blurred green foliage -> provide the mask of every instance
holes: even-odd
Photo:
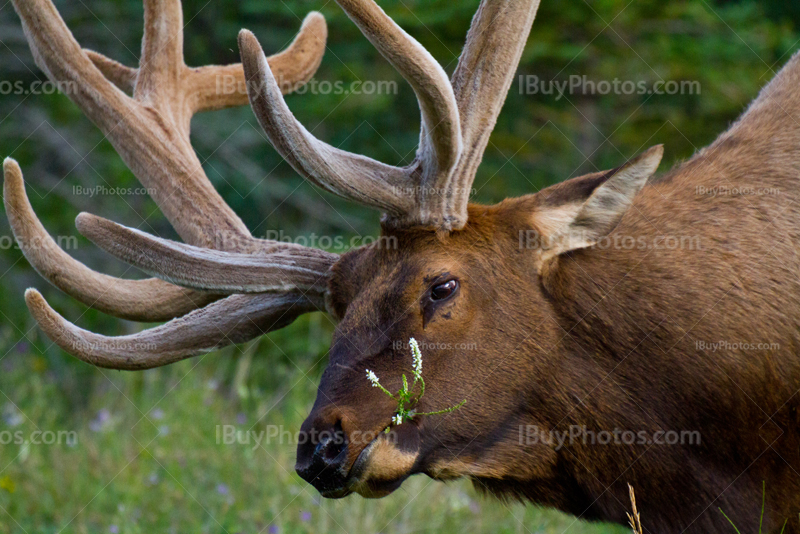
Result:
[[[214,442],[216,424],[282,424],[294,432],[311,405],[333,325],[318,313],[246,347],[236,347],[164,369],[135,374],[100,371],[74,361],[44,340],[25,310],[21,292],[28,286],[40,287],[58,310],[84,327],[114,335],[142,328],[84,308],[41,281],[11,242],[6,220],[0,221],[0,406],[4,406],[0,430],[70,429],[79,433],[76,447],[0,446],[0,532],[52,532],[182,532],[257,531],[281,524],[284,532],[383,531],[570,532],[603,530],[539,509],[478,500],[465,484],[446,486],[416,479],[390,498],[377,502],[352,498],[339,502],[323,502],[292,473],[293,445],[269,448],[223,447]],[[639,0],[635,2],[544,0],[521,64],[476,180],[474,200],[487,203],[531,192],[581,173],[616,166],[652,144],[666,144],[664,169],[692,155],[727,127],[800,45],[800,6],[795,0]],[[319,0],[185,0],[186,54],[189,65],[237,62],[236,34],[244,26],[254,31],[267,51],[278,51],[290,42],[306,12],[321,9],[330,26],[328,49],[316,79],[329,82],[395,81],[397,94],[300,94],[287,97],[291,109],[317,136],[341,148],[399,165],[413,160],[419,129],[418,109],[412,91],[333,3]],[[74,215],[85,210],[165,236],[175,236],[151,199],[141,195],[77,195],[74,186],[137,188],[136,181],[98,131],[63,95],[0,94],[0,148],[21,163],[32,203],[53,236],[74,236]],[[192,138],[211,181],[257,236],[280,230],[286,235],[376,235],[378,215],[306,185],[267,143],[248,107],[195,117]],[[142,3],[137,0],[58,0],[56,5],[81,44],[136,66],[141,34]],[[478,0],[381,0],[382,6],[452,73]],[[533,80],[568,82],[576,76],[592,81],[630,81],[651,87],[658,81],[698,82],[699,94],[535,94],[525,90]],[[0,8],[0,82],[29,84],[45,78],[33,63],[16,15],[8,2]],[[96,269],[116,275],[139,276],[94,249],[80,236],[72,254]]]

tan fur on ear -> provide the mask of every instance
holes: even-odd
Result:
[[[635,196],[657,169],[663,156],[663,145],[656,145],[622,167],[601,186],[597,188],[588,200],[583,204],[582,208],[571,225],[574,228],[582,227],[593,233],[605,235],[615,227],[622,215],[631,205]]]
[[[598,173],[589,176],[598,183],[593,190],[586,190],[587,177],[576,178],[557,186],[559,195],[570,199],[561,203],[555,203],[550,200],[541,203],[532,216],[532,222],[538,236],[538,247],[541,252],[539,267],[540,271],[549,260],[568,251],[592,246],[599,239],[609,234],[617,225],[626,211],[630,208],[636,195],[656,171],[663,156],[663,145],[658,145],[646,151],[618,169],[608,172],[605,180],[596,180]],[[564,195],[571,187],[575,187],[574,195]],[[538,194],[547,195],[548,189]]]

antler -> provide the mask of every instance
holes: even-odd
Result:
[[[4,162],[4,182],[3,191],[6,213],[16,240],[29,262],[41,275],[63,291],[86,305],[118,317],[135,321],[152,322],[168,320],[218,299],[220,295],[195,291],[175,286],[159,279],[137,280],[125,280],[95,272],[65,253],[49,235],[35,214],[26,195],[21,170],[16,162],[8,157]]]
[[[464,150],[454,171],[454,190],[453,201],[454,209],[466,219],[466,211],[473,181],[500,112],[512,83],[541,0],[521,0],[499,1],[483,0],[475,15],[468,33],[466,43],[451,81],[458,104],[461,121]]]
[[[180,285],[197,289],[233,293],[258,293],[299,289],[322,295],[327,291],[327,271],[338,256],[321,250],[284,243],[275,243],[268,254],[247,254],[214,250],[187,245],[156,237],[140,231],[122,226],[105,219],[82,212],[75,221],[80,232],[106,251],[150,274]]]
[[[319,309],[320,304],[300,293],[245,295],[233,295],[158,327],[128,336],[112,337],[103,336],[86,331],[67,321],[51,308],[36,289],[27,289],[25,296],[27,305],[40,326],[54,342],[67,352],[90,364],[101,367],[125,370],[142,370],[161,366],[235,343],[245,342],[270,331],[285,327],[301,314]]]
[[[538,7],[538,1],[483,0],[468,35],[466,46],[451,83],[432,56],[388,17],[372,0],[336,0],[363,33],[409,82],[417,95],[422,117],[420,144],[414,163],[401,169],[336,149],[314,138],[291,114],[281,95],[311,77],[319,63],[327,32],[321,15],[309,14],[299,34],[286,53],[267,59],[252,33],[240,32],[241,66],[189,68],[183,62],[180,0],[145,0],[145,35],[139,69],[128,68],[95,52],[81,50],[49,0],[13,0],[37,62],[53,81],[74,83],[73,101],[98,125],[142,183],[153,189],[156,202],[187,244],[168,241],[83,213],[76,219],[79,230],[108,252],[160,278],[142,281],[122,281],[93,272],[58,249],[34,215],[24,191],[21,172],[14,161],[5,161],[5,202],[14,231],[31,263],[51,282],[86,303],[119,316],[149,320],[173,317],[203,305],[207,306],[154,329],[131,336],[109,338],[83,331],[54,312],[35,289],[26,292],[26,302],[46,333],[64,349],[95,365],[131,369],[157,366],[283,327],[302,313],[323,308],[330,267],[338,256],[305,247],[254,239],[211,186],[189,142],[189,123],[194,112],[242,104],[243,94],[216,94],[216,76],[234,76],[237,87],[245,86],[256,116],[277,150],[306,178],[332,192],[387,211],[387,225],[434,227],[439,230],[458,230],[466,224],[469,189],[507,92]]]
[[[261,284],[261,289],[280,293],[254,296],[230,298],[205,306],[239,289],[231,284],[206,287],[181,279],[199,290],[180,287],[159,279],[124,280],[97,273],[68,256],[49,236],[30,206],[18,164],[8,158],[4,163],[4,201],[12,229],[26,257],[46,279],[81,302],[120,317],[144,321],[168,320],[205,305],[204,310],[141,335],[148,340],[158,339],[153,352],[144,348],[126,352],[120,343],[105,343],[104,355],[110,360],[135,354],[147,357],[123,367],[148,367],[175,355],[173,331],[186,332],[187,326],[216,330],[201,337],[199,344],[217,336],[205,349],[247,339],[288,323],[302,313],[322,307],[329,266],[336,261],[336,254],[253,238],[240,219],[219,196],[205,174],[189,140],[190,119],[196,112],[246,104],[242,65],[187,67],[183,59],[183,21],[180,0],[145,0],[145,30],[139,69],[128,68],[98,53],[81,49],[50,0],[13,0],[37,65],[54,81],[72,89],[68,96],[101,130],[142,184],[153,192],[154,199],[180,236],[192,246],[225,251],[259,274],[269,273],[272,284]],[[286,51],[269,59],[287,93],[307,81],[319,67],[328,31],[320,13],[308,14],[297,37]],[[88,361],[97,361],[97,353],[74,341],[84,334],[62,319],[57,322],[39,293],[29,292],[26,301],[45,332],[70,352]],[[232,305],[250,309],[228,319],[209,320],[215,313],[228,313]],[[227,93],[218,91],[219,79],[232,82],[223,85],[236,89]],[[196,353],[180,341],[181,354]],[[185,255],[188,245],[173,244]],[[72,343],[65,342],[65,332],[70,332]]]
[[[281,155],[301,174],[312,182],[339,195],[387,211],[386,223],[391,226],[428,226],[445,230],[460,230],[466,223],[470,187],[510,85],[538,7],[539,1],[483,1],[473,21],[463,53],[451,84],[442,68],[422,46],[392,21],[373,0],[336,0],[384,57],[404,76],[416,93],[422,116],[420,143],[415,161],[407,167],[399,168],[339,150],[313,137],[294,117],[286,105],[272,71],[255,37],[245,29],[240,33],[239,42],[252,107],[269,139]]]

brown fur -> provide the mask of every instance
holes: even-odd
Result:
[[[427,390],[419,409],[434,410],[468,399],[464,408],[445,416],[420,417],[413,423],[420,432],[416,463],[404,476],[420,472],[441,478],[470,476],[482,491],[556,507],[583,518],[627,523],[628,483],[634,486],[648,532],[731,532],[720,508],[744,531],[756,531],[761,508],[762,482],[766,482],[765,532],[778,531],[788,518],[787,532],[800,532],[800,441],[797,391],[800,386],[800,206],[800,57],[795,56],[738,123],[706,150],[643,189],[608,238],[631,236],[653,244],[659,236],[692,237],[691,247],[588,247],[540,262],[541,252],[520,247],[520,232],[537,231],[537,213],[582,197],[608,174],[572,180],[527,197],[508,200],[491,207],[470,205],[468,226],[441,239],[427,230],[386,230],[397,239],[397,248],[364,248],[348,253],[335,265],[330,287],[330,307],[340,319],[316,404],[304,430],[337,418],[342,409],[349,414],[343,431],[380,430],[388,426],[396,405],[366,381],[363,370],[373,369],[389,389],[398,390],[400,372],[410,373],[411,357],[406,343],[413,335],[423,346]],[[578,441],[558,450],[553,445],[520,443],[520,424],[567,432],[571,424],[597,431],[698,431],[702,443],[689,445],[591,445]],[[461,281],[458,295],[432,309],[425,303],[430,284],[445,272]],[[780,193],[715,196],[698,194],[697,187],[777,188]],[[750,350],[729,346],[712,352],[698,344],[720,341],[736,344],[778,343],[779,348]],[[365,445],[348,449],[348,462],[354,462]]]

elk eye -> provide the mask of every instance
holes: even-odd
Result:
[[[435,301],[442,300],[449,298],[455,292],[458,287],[458,280],[449,280],[449,281],[439,284],[435,286],[431,289],[431,299]]]

